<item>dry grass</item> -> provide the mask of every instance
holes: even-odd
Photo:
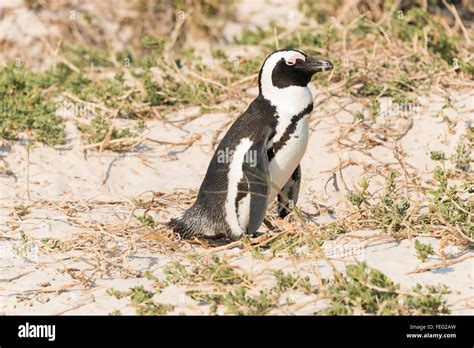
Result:
[[[205,113],[225,109],[230,117],[214,135],[211,145],[214,149],[224,132],[253,97],[247,90],[256,84],[258,63],[270,50],[288,45],[332,58],[335,70],[315,82],[323,87],[314,100],[334,105],[324,116],[337,124],[338,137],[329,146],[340,157],[338,165],[326,172],[342,203],[334,207],[319,207],[315,213],[297,209],[285,220],[278,219],[272,208],[267,218],[274,229],[260,236],[230,243],[198,239],[189,241],[180,239],[164,226],[171,210],[184,210],[192,204],[196,195],[194,190],[169,194],[161,192],[144,192],[143,196],[106,201],[94,199],[73,201],[29,200],[21,207],[2,204],[2,208],[13,210],[7,222],[9,234],[15,234],[20,224],[32,212],[43,208],[59,214],[57,218],[78,230],[68,240],[40,239],[41,252],[51,256],[68,254],[68,260],[86,263],[89,267],[81,270],[69,266],[59,258],[60,269],[71,277],[74,286],[90,289],[97,278],[141,278],[147,276],[128,265],[129,258],[141,254],[165,255],[182,265],[189,296],[210,306],[210,313],[218,313],[224,306],[229,313],[248,314],[288,314],[308,305],[331,299],[331,285],[344,286],[349,282],[334,264],[339,258],[326,255],[322,247],[324,242],[344,235],[349,240],[368,243],[382,239],[404,239],[419,236],[431,236],[441,239],[440,253],[446,260],[418,268],[413,273],[425,272],[464,261],[473,255],[451,259],[443,251],[447,245],[456,245],[465,251],[472,247],[473,235],[472,166],[468,160],[468,169],[444,169],[437,180],[422,175],[405,160],[407,156],[401,141],[413,126],[413,110],[399,114],[386,116],[383,123],[375,122],[380,110],[380,97],[390,97],[401,105],[414,106],[418,97],[431,93],[442,96],[449,108],[454,93],[473,89],[472,23],[465,23],[454,6],[443,5],[451,15],[436,15],[403,10],[404,17],[396,19],[400,7],[381,0],[363,4],[356,1],[341,1],[341,6],[330,10],[309,3],[301,9],[308,14],[318,11],[334,18],[318,24],[311,15],[294,29],[287,30],[276,25],[273,29],[260,32],[257,45],[253,44],[255,32],[242,37],[240,47],[253,47],[255,54],[241,56],[234,67],[228,57],[217,54],[210,45],[226,52],[228,46],[222,45],[221,24],[231,16],[213,1],[187,1],[179,9],[165,2],[161,12],[149,2],[138,1],[134,6],[143,16],[130,18],[120,13],[111,14],[123,25],[135,27],[129,48],[135,58],[133,69],[146,65],[145,53],[159,69],[152,83],[147,76],[131,76],[119,59],[104,57],[111,65],[85,66],[59,42],[57,47],[45,40],[51,58],[68,67],[72,76],[79,75],[92,81],[86,87],[93,88],[102,84],[107,74],[126,73],[133,81],[134,87],[121,89],[109,98],[79,96],[68,90],[59,90],[66,100],[87,105],[98,115],[109,122],[103,137],[93,138],[82,146],[85,151],[131,150],[146,142],[173,147],[190,147],[201,138],[201,134],[195,134],[181,142],[171,142],[138,134],[112,139],[113,123],[126,110],[133,110],[133,118],[146,120],[158,118],[177,127],[201,115],[176,120],[167,116],[188,106],[199,105]],[[73,23],[62,23],[65,37],[72,37],[77,44],[103,49],[107,46],[96,33],[100,25],[95,20],[104,14],[91,14],[92,25],[85,16]],[[265,278],[277,269],[270,261],[282,257],[296,268],[294,278],[286,289],[265,286]],[[194,52],[185,51],[193,37],[204,37],[208,42],[207,52],[215,54],[215,69],[203,69]],[[368,180],[385,178],[386,184],[368,192],[366,183],[350,185],[343,174],[351,165],[361,168]],[[94,220],[91,214],[104,209],[127,211],[128,217],[111,223]],[[164,314],[165,310],[148,298],[139,304],[142,314]],[[265,270],[258,274],[239,267],[238,261],[247,256]],[[308,291],[309,295],[301,302],[283,301],[285,292],[294,290]],[[47,10],[67,11],[69,7],[62,2],[30,2]],[[380,161],[369,150],[381,146],[390,152],[395,161]],[[334,278],[330,280],[320,273],[319,261],[333,270]],[[316,218],[334,212],[337,219],[329,223],[314,223]],[[165,277],[153,280],[158,293],[170,285]],[[156,15],[169,23],[166,30],[156,27]],[[354,121],[344,121],[337,117],[342,110],[353,116]],[[373,235],[360,238],[352,232],[372,229]],[[399,293],[369,284],[364,290]],[[442,178],[465,185],[451,190]],[[235,272],[241,277],[234,285],[225,282]],[[306,276],[311,276],[310,286],[302,286]],[[225,259],[225,265],[213,259],[217,255]],[[203,97],[196,94],[198,88],[207,91]],[[441,112],[441,116],[448,125],[451,120]],[[143,45],[143,36],[154,34]],[[362,105],[362,111],[354,111],[354,105]],[[310,265],[303,270],[298,269],[303,262]],[[353,153],[348,159],[341,155],[349,151]],[[225,100],[236,101],[231,109]],[[78,116],[78,123],[91,121]],[[467,140],[467,146],[472,148],[472,138]],[[8,282],[19,278],[1,279]],[[46,291],[60,292],[63,288]]]

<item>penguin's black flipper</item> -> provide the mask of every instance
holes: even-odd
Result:
[[[278,195],[278,213],[280,218],[284,218],[290,213],[293,208],[292,205],[296,204],[298,197],[300,188],[301,176],[301,167],[299,164],[288,181],[282,189]]]
[[[247,234],[254,235],[262,223],[266,213],[268,196],[270,191],[269,186],[270,179],[269,164],[267,153],[267,143],[270,132],[270,130],[268,130],[261,140],[249,149],[249,152],[252,151],[247,158],[252,158],[256,156],[256,160],[253,162],[244,164],[243,169],[245,175],[248,183],[248,190],[250,194],[250,205],[249,222],[247,228]]]

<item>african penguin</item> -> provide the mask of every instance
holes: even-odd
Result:
[[[234,122],[218,146],[212,158],[194,204],[191,208],[169,222],[169,226],[184,238],[202,237],[225,238],[233,240],[239,239],[246,233],[254,235],[263,221],[268,205],[278,196],[278,213],[282,218],[289,214],[292,205],[297,201],[301,177],[300,163],[308,143],[308,119],[313,107],[313,97],[307,85],[316,72],[332,70],[333,64],[326,60],[310,57],[300,50],[287,49],[275,51],[266,58],[259,72],[259,94],[244,113]]]

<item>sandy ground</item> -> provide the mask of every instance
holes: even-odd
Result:
[[[134,314],[135,310],[128,299],[118,299],[106,293],[107,289],[125,290],[136,285],[152,286],[152,282],[140,275],[144,269],[163,279],[163,267],[174,260],[182,260],[185,253],[164,251],[155,243],[148,242],[144,228],[132,230],[124,226],[139,225],[133,215],[140,215],[134,203],[139,198],[150,198],[150,191],[161,192],[165,195],[198,188],[213,152],[212,140],[223,135],[220,129],[230,118],[225,114],[202,115],[181,126],[154,120],[148,122],[144,137],[181,144],[197,136],[193,146],[160,145],[151,141],[142,141],[134,150],[122,154],[84,150],[72,121],[68,123],[68,145],[61,150],[35,145],[30,151],[28,162],[24,143],[5,143],[0,152],[1,164],[14,174],[0,176],[0,298],[0,314],[107,314],[117,309],[123,314]],[[372,158],[365,157],[349,147],[337,148],[334,141],[353,119],[342,107],[357,110],[363,107],[339,97],[327,98],[321,94],[317,97],[311,123],[311,136],[306,155],[302,161],[303,179],[299,205],[307,212],[315,212],[321,203],[343,212],[344,187],[337,193],[332,184],[324,185],[337,170],[339,158],[353,163],[342,170],[346,184],[352,188],[364,174],[371,178],[370,191],[383,185],[383,179],[373,173],[365,173],[361,163],[379,165],[394,162],[393,153],[383,143],[368,150]],[[367,261],[368,265],[380,269],[407,290],[416,284],[446,284],[452,291],[447,297],[450,310],[455,314],[474,314],[473,259],[421,273],[408,274],[419,267],[442,259],[432,255],[424,265],[415,255],[414,238],[397,241],[379,231],[357,231],[326,242],[323,247],[338,269],[344,270],[346,264],[357,259]],[[416,171],[420,177],[430,177],[436,162],[430,160],[429,152],[436,149],[451,154],[473,111],[474,94],[452,92],[452,107],[444,110],[450,119],[457,122],[454,135],[450,133],[447,124],[435,116],[446,102],[442,97],[434,95],[418,99],[422,107],[413,118],[413,124],[401,141],[411,171]],[[316,267],[323,277],[331,277],[331,270],[325,262],[310,255],[300,260],[280,256],[267,260],[258,260],[236,248],[219,252],[262,283],[271,283],[268,269],[297,270],[313,277]],[[186,287],[170,285],[155,296],[156,301],[176,305],[174,314],[207,314],[210,308],[185,296]],[[274,313],[311,314],[327,306],[328,302],[296,291],[291,296],[296,303]],[[163,221],[183,210],[186,205],[163,201],[162,208],[149,211],[156,221]],[[175,120],[200,114],[198,108],[183,109],[168,119]],[[379,121],[403,125],[407,118],[396,115]],[[185,252],[209,253],[211,249],[189,244]],[[44,237],[69,246],[64,248],[45,247]],[[27,213],[21,216],[13,209],[22,203],[29,208]],[[420,241],[432,243],[437,252],[439,240],[424,236]],[[322,214],[314,222],[328,222],[336,217]],[[360,135],[357,131],[351,136],[356,141]],[[473,256],[474,252],[469,251],[462,256]]]
[[[120,154],[108,151],[85,150],[73,120],[67,121],[68,144],[59,150],[36,144],[28,154],[24,142],[4,142],[0,148],[0,314],[108,314],[116,310],[124,314],[136,314],[129,298],[118,299],[107,294],[108,289],[124,290],[139,285],[151,290],[155,283],[142,275],[146,269],[160,279],[164,279],[163,268],[176,260],[184,262],[186,253],[197,252],[202,256],[214,253],[223,256],[253,279],[260,288],[275,283],[271,271],[277,269],[309,275],[314,284],[317,271],[324,278],[331,278],[332,271],[328,264],[304,249],[302,259],[282,256],[267,258],[269,250],[263,252],[264,260],[256,259],[240,248],[218,251],[184,243],[181,250],[171,251],[150,238],[150,229],[140,225],[134,216],[143,215],[144,209],[137,208],[137,200],[149,201],[153,192],[159,192],[158,205],[148,213],[160,223],[188,207],[187,194],[199,187],[214,149],[214,140],[220,138],[232,119],[228,114],[201,115],[198,107],[181,110],[166,118],[177,123],[148,120],[144,138],[176,143],[188,143],[195,140],[191,145],[164,145],[145,139],[131,151]],[[335,210],[334,215],[322,214],[315,216],[314,223],[326,223],[347,213],[344,197],[346,192],[338,172],[339,161],[350,164],[341,170],[348,187],[354,187],[364,175],[370,179],[369,191],[376,192],[385,183],[377,169],[389,164],[400,171],[393,150],[393,133],[406,130],[400,141],[408,171],[417,174],[421,181],[428,183],[437,162],[430,160],[430,151],[437,150],[451,155],[472,116],[474,108],[474,94],[451,90],[451,107],[443,108],[448,99],[440,93],[419,97],[420,109],[408,116],[395,112],[378,118],[377,123],[383,134],[371,133],[378,145],[367,150],[366,154],[348,144],[342,146],[335,141],[353,125],[353,117],[347,110],[367,112],[367,107],[341,97],[318,94],[312,116],[310,141],[302,164],[303,178],[299,205],[304,211],[315,214],[323,204]],[[446,297],[452,314],[474,314],[474,252],[453,252],[453,257],[471,257],[462,262],[420,273],[410,272],[443,259],[432,255],[424,264],[415,256],[414,239],[396,240],[380,231],[365,230],[347,233],[322,245],[326,255],[340,271],[357,258],[382,271],[406,290],[417,284],[446,284],[452,292]],[[11,17],[8,9],[22,6],[20,1],[8,1],[0,6],[7,13],[0,26],[0,39],[13,40],[20,49],[8,49],[0,58],[1,62],[25,55],[38,58],[33,61],[39,68],[54,62],[43,60],[45,47],[41,37],[54,38],[60,33],[54,25],[45,26],[38,15],[20,8]],[[235,13],[236,22],[227,25],[223,33],[229,42],[246,26],[265,25],[271,20],[288,27],[297,26],[301,18],[296,1],[246,1],[240,1]],[[184,293],[189,289],[181,285],[169,285],[153,298],[156,302],[176,305],[171,314],[208,314],[209,306],[193,300]],[[293,290],[289,295],[294,304],[284,305],[271,314],[312,314],[328,306],[328,300]],[[127,40],[128,36],[104,20],[104,36]],[[356,144],[364,144],[363,132],[357,128],[348,136]],[[418,239],[439,251],[439,238],[423,237]],[[456,125],[453,129],[436,114],[441,111]],[[169,194],[183,193],[183,201],[169,200]],[[338,192],[330,179],[334,173],[338,179]],[[17,208],[22,204],[28,209],[20,214]],[[122,121],[117,126],[128,126],[128,122]],[[178,122],[184,119],[193,119],[188,123]],[[1,30],[15,27],[19,30]]]

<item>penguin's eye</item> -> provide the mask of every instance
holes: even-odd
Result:
[[[295,53],[285,59],[284,58],[286,65],[291,66],[295,65],[298,59],[304,62],[305,62],[306,58],[304,55],[299,52],[295,52]]]

